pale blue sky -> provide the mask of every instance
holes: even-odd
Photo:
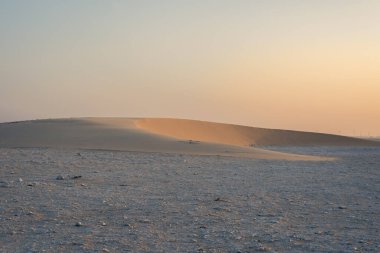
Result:
[[[313,1],[206,1],[34,1],[0,0],[0,122],[25,119],[88,116],[180,117],[268,127],[350,134],[380,135],[380,39],[380,0]]]

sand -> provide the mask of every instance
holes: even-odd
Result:
[[[371,141],[349,137],[329,134],[273,129],[269,129],[228,124],[217,123],[193,120],[175,119],[139,119],[135,121],[137,126],[142,129],[155,133],[182,139],[191,139],[209,142],[219,143],[242,146],[332,146],[374,146],[379,145]]]
[[[19,147],[38,147],[87,149],[172,153],[227,156],[244,157],[256,159],[305,160],[322,160],[331,158],[286,153],[266,150],[258,147],[272,145],[278,146],[327,145],[347,145],[354,146],[359,145],[366,146],[375,145],[379,143],[366,140],[333,135],[257,128],[226,124],[188,120],[172,119],[148,119],[126,118],[79,118],[75,119],[54,119],[27,121],[0,124],[0,147],[12,148]]]

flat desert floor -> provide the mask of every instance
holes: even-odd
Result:
[[[380,252],[380,148],[331,148],[281,148],[286,152],[335,157],[339,159],[327,161],[300,161],[266,160],[229,157],[150,153],[41,148],[0,148],[0,252],[318,252]]]

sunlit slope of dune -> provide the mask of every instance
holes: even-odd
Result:
[[[270,151],[256,148],[232,145],[202,141],[198,142],[190,142],[186,139],[171,137],[150,132],[139,127],[140,121],[135,119],[119,118],[83,118],[81,119],[57,119],[26,121],[0,124],[0,148],[41,147],[78,149],[93,149],[148,152],[177,153],[182,154],[213,155],[243,157],[258,159],[308,160],[325,160],[328,158],[307,156]]]
[[[136,119],[135,123],[137,127],[153,133],[183,139],[189,139],[217,143],[242,146],[374,146],[380,144],[373,141],[343,136],[308,132],[293,131],[287,130],[268,129],[210,122],[192,120],[176,119],[153,119]]]

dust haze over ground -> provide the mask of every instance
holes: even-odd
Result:
[[[0,252],[261,252],[380,252],[380,151],[379,147],[367,148],[330,148],[280,148],[281,151],[317,155],[330,155],[340,158],[333,161],[302,161],[258,160],[228,157],[152,153],[30,148],[0,148]]]

